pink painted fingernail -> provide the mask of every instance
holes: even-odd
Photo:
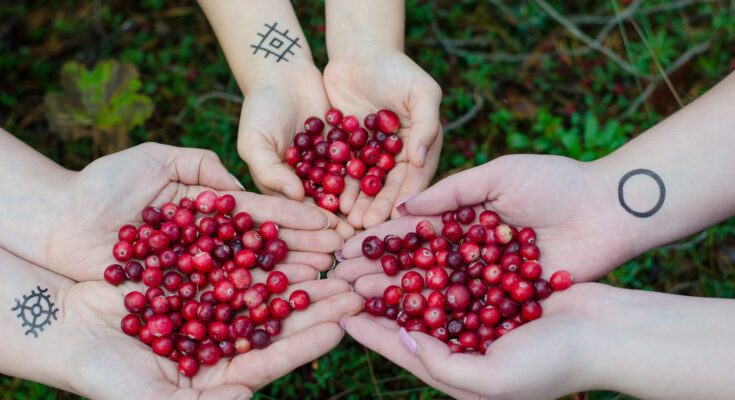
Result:
[[[415,341],[408,333],[404,328],[400,328],[399,333],[399,338],[402,344],[414,357],[417,353],[417,345]]]
[[[405,199],[395,207],[399,214],[399,215],[404,216],[408,214],[408,211],[406,207],[406,203],[418,195],[416,194],[413,195]]]
[[[344,316],[340,319],[339,324],[343,330],[346,330],[346,323],[349,317],[345,316]]]
[[[346,260],[345,259],[343,256],[341,248],[340,250],[335,251],[335,257],[338,262],[342,262]]]

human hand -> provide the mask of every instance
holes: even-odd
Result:
[[[476,206],[478,210],[485,209],[496,211],[506,223],[518,226],[531,226],[536,232],[538,245],[541,251],[540,261],[544,268],[544,277],[548,279],[553,272],[559,269],[570,271],[576,281],[591,281],[599,278],[623,262],[636,255],[625,218],[620,218],[621,209],[615,196],[610,195],[617,187],[596,170],[595,165],[555,156],[515,155],[501,157],[483,165],[450,176],[409,200],[398,208],[407,216],[386,223],[358,235],[347,242],[337,257],[343,261],[332,274],[352,282],[363,275],[382,272],[380,264],[363,258],[360,245],[365,236],[376,235],[381,238],[388,234],[402,235],[414,230],[418,220],[429,219],[436,226],[441,226],[440,213],[463,206]]]
[[[120,319],[128,313],[123,306],[123,293],[140,288],[130,282],[114,287],[103,281],[75,283],[67,280],[65,289],[58,291],[61,328],[47,333],[60,332],[58,355],[60,365],[75,365],[66,369],[69,389],[90,398],[123,399],[240,399],[249,398],[257,390],[301,365],[319,357],[337,345],[344,334],[337,322],[342,315],[353,315],[362,308],[362,300],[359,295],[350,292],[348,284],[340,280],[315,280],[311,268],[278,268],[289,276],[291,285],[284,295],[287,299],[292,291],[301,289],[309,293],[312,303],[306,310],[295,312],[283,321],[282,330],[266,348],[241,354],[210,367],[202,367],[196,376],[188,379],[179,374],[176,363],[152,353],[151,349],[136,339],[125,335],[120,329]],[[256,269],[252,271],[254,282],[265,282],[266,273]],[[93,265],[97,270],[97,275],[101,275],[101,266]]]
[[[353,317],[344,317],[340,322],[348,334],[360,343],[382,355],[410,372],[429,385],[459,399],[490,399],[503,398],[554,399],[570,393],[600,387],[606,366],[601,362],[602,354],[609,354],[607,346],[610,336],[605,328],[604,311],[609,303],[617,301],[612,294],[624,291],[593,283],[575,284],[565,292],[558,292],[542,302],[544,309],[543,317],[521,326],[494,341],[484,356],[477,353],[452,354],[446,344],[426,334],[415,332],[408,333],[391,320],[371,316],[364,312]],[[362,283],[357,291],[365,297],[382,296],[383,290],[394,281],[390,277],[373,275],[361,278]]]
[[[436,170],[442,145],[441,127],[439,120],[439,107],[441,100],[441,90],[436,82],[407,56],[398,50],[368,44],[360,47],[360,51],[350,51],[331,58],[324,72],[324,84],[330,104],[347,114],[363,117],[384,108],[394,111],[400,117],[401,127],[397,133],[405,143],[404,149],[396,157],[396,166],[387,176],[385,184],[380,193],[374,198],[360,193],[360,181],[346,176],[346,188],[340,198],[340,210],[347,216],[347,221],[356,228],[370,228],[384,221],[390,216],[395,204],[423,189],[429,184]]]
[[[246,211],[251,214],[256,222],[274,221],[281,227],[280,236],[287,242],[290,252],[283,264],[305,264],[322,271],[332,266],[333,260],[329,254],[343,245],[343,238],[333,230],[338,224],[336,216],[315,207],[286,199],[243,192],[237,181],[228,173],[215,154],[210,151],[174,147],[152,143],[147,143],[97,160],[78,173],[73,174],[65,191],[59,196],[56,211],[48,219],[47,265],[54,271],[76,280],[101,280],[101,270],[110,260],[112,246],[117,240],[118,229],[125,224],[139,223],[141,211],[148,205],[160,206],[168,202],[176,202],[183,197],[195,198],[201,191],[212,189],[233,195],[238,203],[235,212]]]

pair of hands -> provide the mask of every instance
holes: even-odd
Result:
[[[260,387],[332,349],[342,339],[343,331],[337,323],[342,316],[357,313],[362,307],[362,297],[351,292],[348,284],[340,279],[318,280],[319,273],[334,265],[330,253],[343,246],[343,238],[334,230],[339,222],[334,215],[303,203],[244,192],[236,179],[228,173],[214,153],[203,150],[178,148],[156,144],[145,144],[95,161],[79,173],[68,173],[68,190],[59,194],[55,206],[47,210],[50,233],[45,247],[46,261],[37,262],[66,277],[57,294],[61,313],[59,365],[74,365],[66,379],[69,389],[93,398],[187,398],[235,399],[242,395],[247,397]],[[102,280],[102,269],[111,262],[111,248],[121,225],[139,222],[140,211],[149,204],[158,206],[185,196],[194,198],[199,192],[209,189],[232,194],[238,202],[238,210],[250,212],[256,222],[271,220],[281,225],[280,236],[289,244],[290,252],[283,264],[276,267],[287,275],[292,285],[289,290],[303,289],[309,293],[313,303],[307,310],[295,314],[284,322],[282,332],[268,348],[240,355],[201,371],[193,380],[178,375],[176,364],[155,355],[145,345],[120,333],[120,320],[126,313],[122,299],[135,285],[129,282],[116,288]],[[266,274],[253,271],[254,281],[265,281]]]
[[[323,74],[312,64],[304,64],[290,68],[288,73],[265,77],[249,87],[241,113],[238,142],[238,152],[248,164],[256,185],[263,193],[284,195],[295,200],[304,200],[304,192],[302,182],[283,161],[283,155],[296,132],[303,131],[303,122],[310,116],[322,117],[330,107],[338,108],[346,115],[356,115],[359,119],[384,107],[395,111],[401,120],[401,128],[398,133],[406,145],[396,159],[396,167],[388,174],[383,190],[373,198],[360,193],[359,181],[346,176],[346,189],[340,198],[340,210],[352,228],[372,227],[386,220],[393,212],[395,204],[428,186],[437,167],[442,144],[439,110],[441,90],[436,82],[407,56],[398,50],[366,45],[358,51],[330,60]],[[339,230],[346,238],[355,233],[348,226],[340,226]]]
[[[414,230],[418,221],[428,219],[440,227],[440,213],[463,206],[474,206],[495,211],[508,223],[518,226],[532,226],[536,231],[546,280],[556,269],[566,269],[580,282],[596,280],[624,261],[636,255],[625,226],[612,210],[619,208],[613,191],[616,186],[605,180],[594,165],[554,156],[515,155],[502,157],[483,165],[448,177],[398,207],[402,217],[361,233],[346,243],[338,258],[344,260],[329,274],[352,283],[357,293],[365,297],[382,296],[384,288],[392,284],[400,285],[400,277],[385,277],[379,264],[362,256],[361,245],[363,238],[370,235],[404,234]],[[359,342],[397,363],[430,385],[458,398],[556,398],[572,392],[597,387],[596,357],[604,352],[611,336],[610,321],[605,315],[628,291],[593,283],[577,283],[566,291],[558,293],[543,301],[544,317],[522,326],[493,344],[486,355],[451,354],[446,345],[425,334],[400,332],[395,322],[363,313],[353,317],[346,317],[340,322],[346,331]]]

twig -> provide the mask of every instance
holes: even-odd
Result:
[[[671,75],[693,58],[708,50],[712,42],[712,38],[695,46],[690,48],[675,61],[665,70],[666,74]],[[637,110],[650,96],[654,91],[662,79],[658,77],[647,86],[643,91],[619,117],[623,119],[628,117],[637,111]]]
[[[588,46],[604,55],[617,64],[624,70],[629,73],[635,75],[639,74],[635,68],[610,49],[604,46],[599,42],[592,39],[553,7],[544,0],[535,0],[535,2],[555,20],[562,25],[572,34]]]
[[[678,1],[671,1],[663,3],[647,8],[643,8],[636,13],[639,15],[648,15],[662,12],[671,11],[693,5],[709,3],[714,3],[727,2],[731,0],[680,0]],[[603,25],[609,23],[609,17],[602,15],[573,15],[568,17],[569,20],[576,24],[591,25]]]
[[[475,103],[471,109],[461,116],[453,121],[446,124],[443,128],[443,133],[445,134],[450,131],[458,128],[464,125],[473,119],[474,119],[484,106],[485,101],[483,96],[478,93],[475,93],[474,96]]]
[[[700,244],[706,240],[708,236],[707,230],[705,230],[690,240],[673,243],[666,245],[661,247],[660,250],[667,250],[665,251],[674,250],[672,251],[685,250],[694,247]]]
[[[219,99],[236,103],[243,103],[243,97],[238,95],[222,92],[209,92],[195,98],[194,102],[191,106],[196,109],[196,108],[200,108],[202,104],[210,100]],[[185,106],[179,113],[175,119],[175,124],[180,124],[183,120],[189,107]]]
[[[674,97],[679,107],[683,107],[683,103],[680,97],[672,83],[667,73],[661,65],[655,53],[648,42],[644,34],[635,20],[630,20],[633,26],[650,55],[653,60],[656,67],[659,72],[660,76],[664,81]]]
[[[378,400],[382,400],[382,396],[378,386],[378,384],[375,376],[373,367],[370,355],[370,351],[366,348],[368,347],[363,347],[366,357],[370,374],[377,397]]]

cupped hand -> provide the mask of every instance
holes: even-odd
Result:
[[[406,216],[383,224],[360,234],[348,241],[337,257],[343,261],[332,274],[352,282],[362,275],[382,272],[379,263],[368,260],[361,255],[361,243],[366,236],[375,235],[381,238],[388,234],[401,235],[414,230],[419,220],[428,219],[437,227],[441,226],[440,213],[464,206],[476,206],[478,213],[484,209],[496,211],[506,223],[517,226],[529,226],[535,229],[541,254],[540,261],[544,268],[544,277],[548,278],[557,269],[569,270],[576,281],[589,281],[598,279],[614,268],[635,255],[626,226],[617,217],[620,211],[617,202],[616,183],[609,182],[597,172],[594,165],[556,156],[515,155],[501,157],[481,166],[455,174],[441,181],[398,207]]]
[[[284,296],[288,296],[291,291],[301,289],[309,293],[313,303],[305,310],[293,312],[283,323],[281,332],[266,348],[237,355],[231,359],[224,359],[210,367],[202,367],[194,378],[186,378],[178,373],[177,363],[153,354],[150,348],[135,338],[125,335],[120,329],[120,320],[127,312],[123,306],[123,294],[137,288],[130,282],[115,288],[105,282],[69,283],[69,288],[59,291],[59,307],[63,312],[60,316],[62,334],[59,351],[60,364],[69,366],[66,379],[72,390],[89,398],[122,399],[249,399],[255,391],[296,368],[319,357],[337,345],[343,336],[343,331],[337,323],[342,316],[356,314],[362,307],[362,297],[350,291],[347,283],[340,280],[314,280],[313,274],[303,274],[311,268],[282,268],[292,283]],[[265,281],[265,274],[254,270],[255,281]]]
[[[542,302],[544,309],[543,317],[516,328],[493,342],[484,356],[477,353],[451,353],[446,344],[426,334],[399,329],[396,322],[362,313],[354,317],[344,317],[341,322],[347,333],[360,343],[403,367],[429,385],[459,399],[555,399],[573,392],[599,388],[599,380],[606,368],[598,356],[607,350],[609,342],[604,320],[605,304],[611,302],[613,291],[620,290],[594,283],[575,284],[565,292],[557,292]],[[382,295],[383,289],[391,283],[387,276],[363,285],[357,292],[367,297]]]
[[[104,267],[111,261],[112,247],[117,241],[118,228],[126,224],[141,224],[141,210],[149,205],[160,206],[168,202],[177,202],[183,197],[195,198],[201,191],[212,189],[221,193],[229,193],[237,199],[237,207],[234,212],[248,211],[256,222],[274,221],[282,228],[280,235],[288,244],[290,250],[284,264],[304,264],[322,270],[332,267],[333,260],[329,253],[339,248],[344,240],[334,229],[339,220],[332,214],[312,206],[283,198],[260,195],[243,191],[238,181],[230,175],[213,152],[204,150],[174,147],[152,143],[147,143],[97,160],[72,177],[67,191],[58,198],[61,204],[57,215],[50,219],[50,236],[47,248],[47,267],[58,273],[76,280],[101,280]]]
[[[436,170],[442,145],[442,137],[439,116],[439,108],[442,94],[438,84],[406,55],[396,50],[366,48],[331,60],[324,70],[324,83],[328,98],[332,106],[359,118],[386,108],[396,112],[402,122],[398,134],[404,141],[404,148],[396,158],[396,166],[387,176],[384,186],[378,195],[374,198],[361,193],[359,181],[347,176],[346,189],[340,197],[340,209],[347,217],[348,222],[356,228],[370,228],[384,221],[390,216],[395,204],[428,186]]]

